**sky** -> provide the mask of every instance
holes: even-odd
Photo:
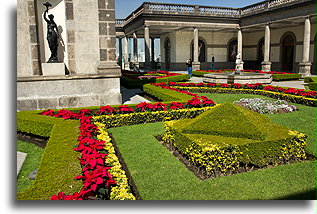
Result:
[[[213,6],[226,7],[239,8],[260,2],[263,0],[148,0],[147,2],[167,3],[186,4],[194,5]],[[123,19],[125,18],[135,10],[144,2],[146,1],[142,0],[115,0],[115,7],[116,18],[119,19]]]

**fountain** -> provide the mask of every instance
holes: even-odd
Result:
[[[203,77],[203,82],[212,83],[223,83],[232,84],[232,83],[247,84],[245,83],[252,84],[258,83],[265,84],[269,84],[271,83],[273,79],[271,74],[253,73],[242,72],[242,66],[243,62],[241,60],[241,56],[240,58],[239,53],[236,58],[236,67],[234,72],[215,73],[205,74]]]

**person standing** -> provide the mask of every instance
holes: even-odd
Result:
[[[214,55],[212,55],[211,64],[211,70],[214,70],[214,66],[215,60]]]
[[[189,73],[191,79],[192,75],[192,63],[191,59],[188,59],[186,63],[187,67],[188,75]]]

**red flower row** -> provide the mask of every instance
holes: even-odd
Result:
[[[96,199],[96,195],[101,194],[98,190],[105,187],[110,189],[112,185],[116,184],[108,170],[112,167],[105,166],[105,159],[108,154],[100,153],[104,148],[106,142],[102,141],[96,140],[93,138],[96,136],[98,129],[91,121],[92,117],[82,116],[80,118],[80,135],[78,138],[79,144],[74,150],[81,153],[81,157],[79,158],[82,169],[82,175],[78,175],[73,179],[78,179],[82,180],[84,186],[79,193],[75,193],[71,195],[66,195],[65,193],[61,192],[51,197],[51,200],[81,200]],[[73,113],[70,111],[65,110],[55,114],[61,117],[69,119],[78,117],[78,113]],[[48,115],[52,113],[49,109],[44,115]],[[84,109],[81,113],[86,112],[84,113],[90,112],[90,110]],[[61,115],[63,111],[65,115]]]
[[[312,98],[316,98],[316,91],[306,91],[303,89],[288,88],[284,88],[272,86],[269,85],[264,87],[264,90],[277,92],[281,92],[286,94],[290,94],[294,95],[307,97]]]
[[[198,95],[184,90],[176,89],[170,86],[175,86],[179,84],[180,85],[185,84],[189,84],[194,87],[195,83],[180,83],[170,82],[166,84],[167,83],[161,82],[163,83],[151,83],[151,84],[162,88],[172,90],[181,93],[193,96],[191,100],[189,100],[185,103],[185,107],[202,107],[211,106],[215,105],[215,102],[212,100],[204,96],[198,96]],[[177,106],[173,107],[176,108],[176,107]],[[198,84],[200,84],[199,82]]]
[[[236,83],[230,84],[226,84],[206,83],[182,83],[171,82],[167,83],[163,83],[157,84],[156,85],[161,87],[168,88],[168,86],[172,86],[191,87],[210,87],[231,88],[235,88],[240,89],[238,88],[250,89],[254,89],[270,91],[279,92],[293,95],[302,96],[310,98],[315,98],[316,100],[317,93],[316,95],[316,91],[306,91],[303,89],[288,88],[284,88],[276,86],[272,86],[270,85],[264,86],[260,83],[252,84],[240,84]],[[173,90],[173,89],[174,88],[170,89]]]

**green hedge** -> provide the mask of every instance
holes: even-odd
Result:
[[[244,166],[251,166],[262,167],[268,165],[277,165],[289,162],[307,159],[305,151],[306,145],[306,136],[289,130],[284,127],[271,123],[265,116],[257,114],[241,107],[226,103],[212,108],[211,110],[204,113],[194,119],[187,119],[175,121],[169,121],[165,122],[165,132],[163,139],[167,144],[172,144],[192,162],[199,167],[204,169],[208,172],[214,174],[220,173],[229,174],[233,172],[237,172],[238,168]],[[244,135],[253,129],[260,134],[262,139],[252,136]],[[240,116],[252,123],[253,125],[244,124]],[[231,131],[235,135],[228,135]]]
[[[126,114],[112,115],[108,115],[94,116],[94,122],[99,122],[105,125],[106,128],[118,127],[138,124],[159,122],[169,120],[175,120],[187,118],[193,118],[208,110],[213,107],[204,107],[202,108],[198,108],[184,109],[165,111],[146,112],[142,112]]]
[[[142,88],[143,85],[150,83],[172,82],[176,82],[185,81],[189,79],[191,77],[187,74],[183,74],[179,75],[161,78],[142,79],[133,79],[126,76],[124,76],[120,77],[120,82],[124,87],[129,88]]]
[[[185,102],[191,99],[192,97],[192,96],[174,91],[169,89],[166,89],[149,84],[147,84],[143,86],[143,91],[148,94],[160,100],[167,102]]]
[[[316,82],[317,82],[317,77],[305,77],[304,80],[305,83]]]
[[[77,143],[79,121],[71,120],[62,120],[64,119],[38,115],[39,111],[29,111],[27,112],[17,112],[17,131],[23,132],[49,138],[45,148],[34,184],[29,188],[23,191],[17,193],[17,200],[49,200],[51,196],[56,194],[61,191],[67,194],[71,194],[82,189],[82,181],[72,179],[81,173],[81,167],[77,158],[80,154],[77,152],[72,150]]]
[[[203,77],[204,74],[210,74],[210,72],[196,71],[192,71],[193,76],[202,77]]]
[[[317,89],[317,83],[315,82],[309,82],[309,89],[312,90],[316,91]]]
[[[302,74],[295,73],[293,74],[272,74],[273,80],[274,81],[282,81],[293,80],[297,80],[301,78],[302,78]]]

